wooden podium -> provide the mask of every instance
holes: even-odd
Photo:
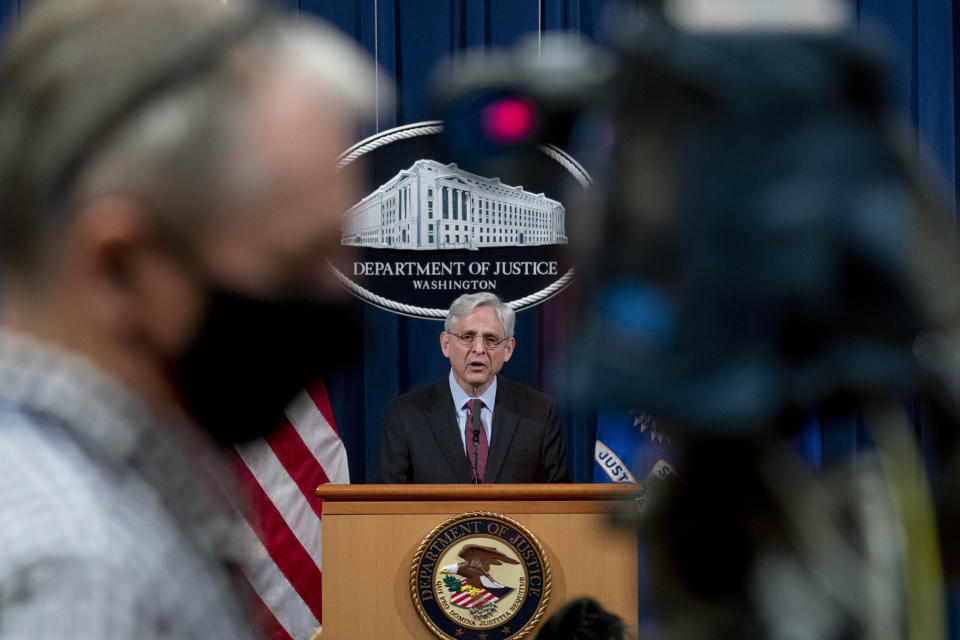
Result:
[[[323,582],[323,640],[408,639],[426,640],[435,637],[420,618],[412,602],[410,590],[411,564],[423,538],[450,516],[479,511],[499,513],[525,526],[542,544],[552,571],[552,593],[541,623],[566,602],[580,596],[590,596],[618,615],[636,632],[637,616],[637,543],[634,534],[609,527],[607,514],[619,503],[635,495],[637,485],[581,484],[531,485],[321,485],[316,492],[324,500],[322,558]]]

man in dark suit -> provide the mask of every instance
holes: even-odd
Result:
[[[569,480],[564,443],[553,400],[546,395],[527,386],[498,376],[503,364],[511,358],[515,344],[513,333],[515,316],[513,310],[489,292],[463,295],[451,304],[440,339],[442,352],[451,361],[450,375],[429,386],[400,396],[388,405],[381,437],[379,483],[510,483],[565,482]]]

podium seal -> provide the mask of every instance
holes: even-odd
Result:
[[[428,628],[439,638],[451,640],[491,640],[518,639],[527,636],[540,620],[548,604],[551,590],[551,576],[548,561],[541,545],[534,535],[518,522],[499,514],[487,512],[472,512],[449,518],[431,531],[422,541],[411,565],[410,589],[414,607]]]

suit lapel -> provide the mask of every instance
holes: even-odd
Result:
[[[509,382],[502,378],[498,378],[498,385],[494,409],[490,448],[488,454],[484,483],[492,483],[497,482],[499,473],[515,431],[520,417],[515,407],[515,400],[513,395],[510,391]]]
[[[444,378],[434,386],[429,409],[427,413],[427,420],[444,458],[459,483],[467,483],[471,482],[470,466],[465,453],[463,442],[459,435],[455,409],[447,378]]]

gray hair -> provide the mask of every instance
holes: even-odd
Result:
[[[365,116],[372,114],[375,76],[372,64],[352,41],[320,22],[272,12],[245,0],[49,0],[35,3],[8,38],[0,58],[0,260],[11,273],[33,277],[58,253],[55,249],[79,201],[99,195],[126,195],[140,200],[153,213],[160,230],[184,245],[213,218],[234,211],[263,181],[256,152],[244,141],[243,118],[269,73],[293,69],[342,106],[345,114]]]
[[[515,320],[515,312],[510,306],[502,302],[497,295],[487,292],[480,292],[460,296],[451,304],[444,325],[445,331],[449,333],[453,331],[453,327],[456,322],[468,316],[476,309],[480,307],[490,307],[495,310],[504,329],[506,339],[513,339]]]

